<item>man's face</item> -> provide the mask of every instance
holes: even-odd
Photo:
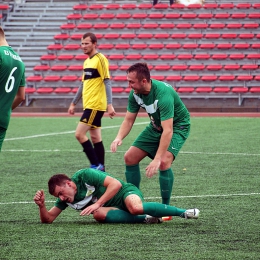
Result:
[[[85,54],[89,56],[91,56],[95,53],[96,49],[96,45],[94,42],[94,45],[91,41],[90,37],[86,37],[84,40],[82,37],[81,42],[81,47],[84,53]]]
[[[135,94],[144,94],[145,92],[145,84],[147,83],[146,79],[142,79],[141,81],[138,80],[136,76],[137,73],[134,70],[133,72],[129,72],[127,75],[128,86],[133,89]]]
[[[65,202],[67,203],[71,203],[75,200],[74,199],[76,192],[75,188],[72,186],[70,181],[66,181],[64,185],[60,186],[56,185],[53,195],[58,198],[60,198],[60,200]]]

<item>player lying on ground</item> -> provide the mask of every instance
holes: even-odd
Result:
[[[183,218],[192,218],[197,219],[199,214],[199,209],[183,209],[155,202],[144,202],[143,196],[140,190],[134,185],[115,178],[104,172],[94,169],[87,168],[78,171],[70,178],[64,174],[59,174],[53,175],[48,181],[49,193],[57,198],[54,206],[48,211],[45,205],[45,196],[43,190],[38,190],[33,198],[39,208],[40,218],[42,223],[52,223],[58,216],[61,212],[69,206],[77,210],[81,211],[80,215],[83,216],[93,214],[94,218],[99,222],[108,223],[162,223],[162,216],[179,216]]]

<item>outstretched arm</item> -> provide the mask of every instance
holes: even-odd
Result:
[[[42,223],[52,223],[58,216],[62,211],[62,210],[55,206],[53,207],[48,211],[45,205],[45,198],[44,191],[42,190],[38,190],[35,195],[34,198],[35,203],[38,205],[39,209],[40,218]]]
[[[112,143],[110,147],[110,149],[112,152],[116,152],[118,146],[122,144],[122,140],[128,135],[131,130],[136,118],[137,114],[138,113],[132,113],[128,111],[127,110],[124,120],[121,125],[117,135],[113,142]]]

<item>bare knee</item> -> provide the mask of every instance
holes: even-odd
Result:
[[[167,153],[167,156],[165,156],[161,159],[160,170],[166,170],[170,168],[172,163],[174,159],[174,157],[171,153]]]
[[[139,205],[132,205],[128,206],[128,208],[129,212],[133,215],[142,215],[143,213],[143,208],[141,203],[141,205],[137,204]]]
[[[94,219],[99,222],[104,222],[107,214],[107,212],[105,212],[102,210],[98,210],[94,212],[93,215]]]

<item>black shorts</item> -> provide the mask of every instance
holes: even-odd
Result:
[[[82,116],[80,120],[80,122],[81,122],[90,126],[92,127],[90,128],[97,128],[101,127],[101,120],[104,114],[104,111],[95,110],[89,109],[85,109],[83,112]]]

